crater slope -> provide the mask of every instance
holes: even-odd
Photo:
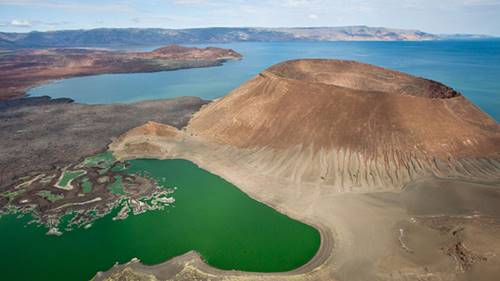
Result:
[[[311,182],[334,186],[340,191],[373,188],[382,189],[390,187],[397,188],[408,182],[424,176],[435,175],[449,177],[478,177],[482,179],[499,177],[500,137],[500,126],[458,92],[440,83],[373,66],[350,61],[318,60],[297,60],[282,63],[269,68],[222,99],[206,106],[191,120],[187,129],[189,133],[217,143],[237,148],[246,152],[245,159],[248,164],[267,174],[289,178],[299,182]]]

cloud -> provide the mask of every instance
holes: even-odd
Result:
[[[283,2],[284,6],[294,7],[298,7],[305,6],[311,4],[316,1],[310,0],[288,0]]]
[[[35,26],[50,28],[54,28],[70,24],[70,22],[64,21],[59,22],[55,21],[52,21],[48,22],[35,20],[17,19],[12,19],[14,20],[6,21],[1,21],[0,23],[0,27],[18,28],[22,29],[23,28],[31,28]]]
[[[309,14],[308,17],[309,19],[313,19],[314,20],[319,19],[319,16],[316,14]]]
[[[95,26],[96,19],[103,19],[102,26],[123,27],[161,27],[168,28],[222,26],[305,26],[309,25],[320,26],[365,25],[420,29],[432,32],[473,32],[498,34],[500,23],[497,19],[500,14],[500,0],[323,0],[148,0],[0,0],[0,25],[11,28],[28,29],[28,22],[33,28],[46,29],[57,24],[36,22],[35,19],[52,21],[49,15],[56,19],[67,19],[77,22],[63,27],[68,28],[82,28],[90,25]],[[19,20],[14,25],[12,19]]]
[[[31,21],[22,19],[14,19],[10,21],[1,21],[0,24],[1,27],[18,28],[29,28],[33,26],[35,24]]]
[[[113,4],[87,4],[78,2],[70,1],[54,1],[24,0],[0,0],[0,5],[21,6],[26,6],[33,7],[33,6],[49,8],[57,9],[72,10],[83,12],[105,12],[103,11],[112,12],[128,12],[132,10],[127,4],[119,4],[121,3]]]
[[[21,20],[15,19],[11,21],[10,21],[9,25],[13,27],[30,27],[32,26],[32,22],[27,20]]]
[[[185,5],[200,4],[205,4],[209,2],[206,0],[175,0],[174,3],[177,4]]]
[[[468,6],[500,6],[500,1],[498,0],[463,0],[463,5]]]

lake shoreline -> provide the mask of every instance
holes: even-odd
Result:
[[[192,47],[183,47],[175,45],[170,45],[148,52],[128,52],[112,50],[92,49],[46,49],[18,50],[7,53],[1,57],[1,63],[7,67],[0,68],[0,87],[1,93],[0,100],[5,100],[26,97],[28,92],[35,87],[66,78],[90,76],[103,74],[134,73],[146,73],[218,66],[230,60],[239,60],[242,56],[233,50],[208,47],[203,49]]]

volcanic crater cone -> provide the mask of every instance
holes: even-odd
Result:
[[[350,61],[309,59],[288,61],[273,66],[253,78],[226,96],[202,108],[191,120],[185,131],[185,139],[193,138],[214,145],[211,149],[225,155],[233,161],[250,168],[256,172],[301,183],[310,183],[331,186],[338,192],[364,191],[395,188],[400,188],[405,184],[419,178],[433,176],[456,178],[472,178],[498,180],[500,176],[500,126],[490,117],[456,91],[437,82],[366,64]],[[176,150],[169,144],[170,153]],[[117,150],[117,143],[111,148]]]
[[[188,131],[194,134],[218,143],[250,151],[245,159],[256,168],[268,173],[307,182],[320,182],[350,189],[357,186],[398,186],[420,176],[430,175],[478,177],[485,178],[499,176],[500,126],[492,119],[458,92],[437,82],[374,66],[351,61],[329,60],[293,60],[272,66],[241,86],[225,97],[204,107],[189,123]]]

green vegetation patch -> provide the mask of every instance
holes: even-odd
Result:
[[[124,189],[122,176],[115,176],[115,180],[112,184],[108,186],[108,189],[114,194],[121,195],[125,195]]]
[[[9,202],[15,198],[19,195],[25,192],[27,190],[23,189],[18,189],[20,190],[12,191],[8,191],[0,194],[0,196],[5,197],[9,200]]]
[[[107,151],[102,153],[101,153],[85,158],[81,165],[85,167],[97,167],[103,169],[109,169],[116,161],[111,151]]]
[[[43,198],[53,203],[59,200],[64,199],[64,196],[62,195],[56,194],[50,193],[52,192],[45,190],[41,190],[43,191],[40,191],[36,194]]]
[[[64,189],[71,189],[70,182],[71,184],[71,181],[87,173],[83,170],[78,170],[76,171],[64,171],[62,176],[60,178],[56,185],[56,187],[58,187]]]
[[[90,193],[92,190],[92,185],[88,177],[84,177],[86,178],[83,178],[81,186],[82,186],[82,192],[85,193]]]

